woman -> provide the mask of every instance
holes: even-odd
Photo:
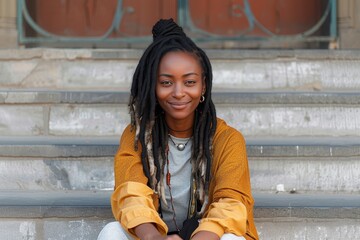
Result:
[[[153,42],[145,51],[134,73],[129,104],[131,117],[131,123],[123,132],[114,164],[115,178],[115,189],[111,201],[113,213],[117,221],[106,225],[97,239],[207,239],[258,239],[252,213],[253,205],[244,137],[238,131],[226,125],[224,121],[216,117],[215,107],[211,99],[212,77],[211,65],[206,54],[189,39],[178,25],[170,19],[157,22],[153,29]]]

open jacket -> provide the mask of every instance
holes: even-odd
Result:
[[[209,190],[209,203],[199,226],[194,233],[204,230],[214,232],[220,237],[225,233],[232,233],[239,236],[243,236],[247,239],[258,239],[258,237],[253,217],[253,207],[254,201],[251,193],[250,178],[245,141],[241,133],[235,129],[229,126],[222,120],[217,118],[217,126],[213,140],[213,150],[212,148],[213,159],[211,169],[211,178]],[[162,234],[166,234],[168,230],[166,225],[158,214],[159,199],[152,189],[147,186],[148,179],[144,176],[141,160],[141,148],[140,143],[137,151],[134,150],[134,143],[135,131],[131,131],[129,125],[124,131],[121,138],[119,148],[115,156],[114,164],[115,180],[115,190],[112,196],[111,200],[113,215],[127,231],[134,235],[133,228],[143,223],[154,223],[158,229]]]

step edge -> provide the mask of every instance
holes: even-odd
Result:
[[[84,191],[73,190],[69,191],[0,191],[0,207],[13,206],[52,206],[57,207],[61,206],[66,207],[73,206],[71,207],[104,206],[110,206],[110,200],[113,190]],[[298,193],[294,194],[282,193],[278,194],[274,193],[264,193],[254,192],[253,195],[256,208],[360,208],[360,195],[356,193],[352,194],[346,193],[326,193],[318,194],[310,193]]]
[[[44,48],[26,49],[0,49],[0,60],[5,61],[3,60],[26,59],[24,60],[39,59],[52,60],[65,59],[70,61],[79,60],[139,60],[145,49],[115,49],[111,48],[107,49],[97,49],[85,48],[79,49],[55,48]],[[343,49],[339,50],[317,49],[298,49],[290,50],[286,49],[282,50],[270,49],[258,49],[254,50],[248,49],[204,49],[210,60],[225,59],[239,60],[254,59],[259,59],[268,60],[281,58],[282,59],[290,59],[299,60],[303,59],[336,60],[353,60],[360,59],[359,50],[351,50]]]
[[[343,91],[331,92],[312,92],[306,91],[302,92],[298,91],[243,91],[215,90],[212,94],[212,99],[217,106],[224,104],[249,105],[263,104],[264,105],[293,105],[297,104],[312,105],[324,105],[328,104],[337,105],[349,105],[360,104],[360,92],[347,92]],[[6,91],[0,90],[0,104],[87,104],[122,104],[127,105],[129,100],[129,90],[125,91],[45,91]]]
[[[0,136],[0,146],[9,146],[16,145],[14,146],[29,145],[42,145],[46,146],[50,145],[73,146],[89,146],[93,145],[102,146],[115,146],[119,144],[120,136],[106,136],[102,137],[96,136],[85,136],[83,137],[73,136],[6,136]],[[345,136],[321,137],[317,136],[281,137],[270,137],[245,137],[246,143],[249,146],[360,146],[360,136]]]

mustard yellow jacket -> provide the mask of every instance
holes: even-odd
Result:
[[[258,239],[258,237],[253,217],[253,207],[254,201],[251,193],[250,176],[247,158],[245,141],[241,133],[235,129],[229,126],[222,120],[217,118],[217,127],[213,141],[213,160],[211,170],[212,175],[210,184],[209,195],[209,204],[201,221],[194,233],[204,230],[214,232],[220,237],[225,233],[232,233],[239,236],[243,236],[247,239]],[[167,226],[160,217],[157,211],[159,204],[159,200],[157,196],[147,185],[147,179],[144,175],[141,160],[141,145],[137,151],[134,150],[134,142],[135,132],[130,130],[130,125],[124,131],[121,138],[119,148],[115,156],[114,162],[115,182],[115,190],[112,196],[111,200],[113,215],[127,231],[134,235],[133,228],[143,223],[154,223],[162,234],[166,234],[168,230]]]

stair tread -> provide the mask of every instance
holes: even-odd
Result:
[[[339,193],[333,193],[335,194],[327,193],[317,193],[319,194],[311,193],[296,193],[292,194],[286,193],[254,193],[255,202],[255,206],[258,207],[305,207],[316,208],[339,207],[360,208],[360,194],[353,194],[345,193],[347,194]]]
[[[86,136],[82,137],[76,136],[0,136],[0,145],[38,145],[62,145],[79,146],[96,145],[100,146],[104,145],[117,146],[119,143],[120,136]],[[337,136],[332,137],[330,136],[307,136],[291,137],[287,136],[281,137],[269,137],[266,136],[262,137],[246,137],[247,145],[252,146],[313,146],[311,145],[320,146],[360,146],[360,136],[345,136],[341,137]]]
[[[353,51],[339,50],[335,51],[323,50],[217,50],[206,50],[211,62],[214,75],[213,88],[221,88],[227,86],[237,89],[288,89],[309,90],[338,89],[349,90],[360,89],[358,65],[360,59],[358,50]],[[126,88],[130,87],[131,79],[139,59],[143,53],[142,49],[135,50],[113,49],[107,51],[99,49],[54,49],[41,48],[37,49],[0,50],[0,64],[5,71],[3,75],[6,80],[3,85],[4,88],[19,89],[37,86],[44,89],[105,89],[110,90]],[[29,64],[22,68],[24,62]]]
[[[360,91],[283,91],[244,91],[238,91],[231,89],[214,89],[212,96],[215,104],[360,104]],[[129,97],[129,89],[115,91],[63,90],[42,90],[42,89],[8,90],[0,89],[0,103],[36,103],[69,104],[73,103],[82,104],[92,104],[96,103],[103,104],[127,104]]]
[[[111,191],[79,191],[75,190],[67,191],[14,191],[2,190],[0,193],[0,206],[74,206],[109,206],[110,202],[109,202]]]
[[[27,59],[42,58],[48,60],[57,60],[61,59],[72,60],[96,59],[101,60],[108,59],[123,60],[134,59],[138,60],[143,53],[144,49],[79,49],[49,48],[35,48],[31,49],[0,49],[0,60],[23,59]],[[331,59],[346,60],[355,60],[360,59],[359,50],[353,49],[350,50],[344,49],[333,51],[325,49],[302,49],[286,50],[258,49],[254,50],[248,49],[242,49],[238,50],[234,49],[204,49],[210,59],[267,59],[269,60],[278,58],[287,59],[306,59],[327,60]]]
[[[0,193],[0,206],[70,206],[74,207],[95,206],[110,206],[110,197],[112,193],[112,190],[92,191],[79,191],[75,190],[61,191],[16,191],[2,190]],[[274,193],[254,192],[253,196],[255,200],[255,207],[268,208],[299,208],[303,207],[312,208],[335,208],[339,207],[354,208],[360,208],[360,194],[338,193],[297,193],[293,194],[285,193]]]

